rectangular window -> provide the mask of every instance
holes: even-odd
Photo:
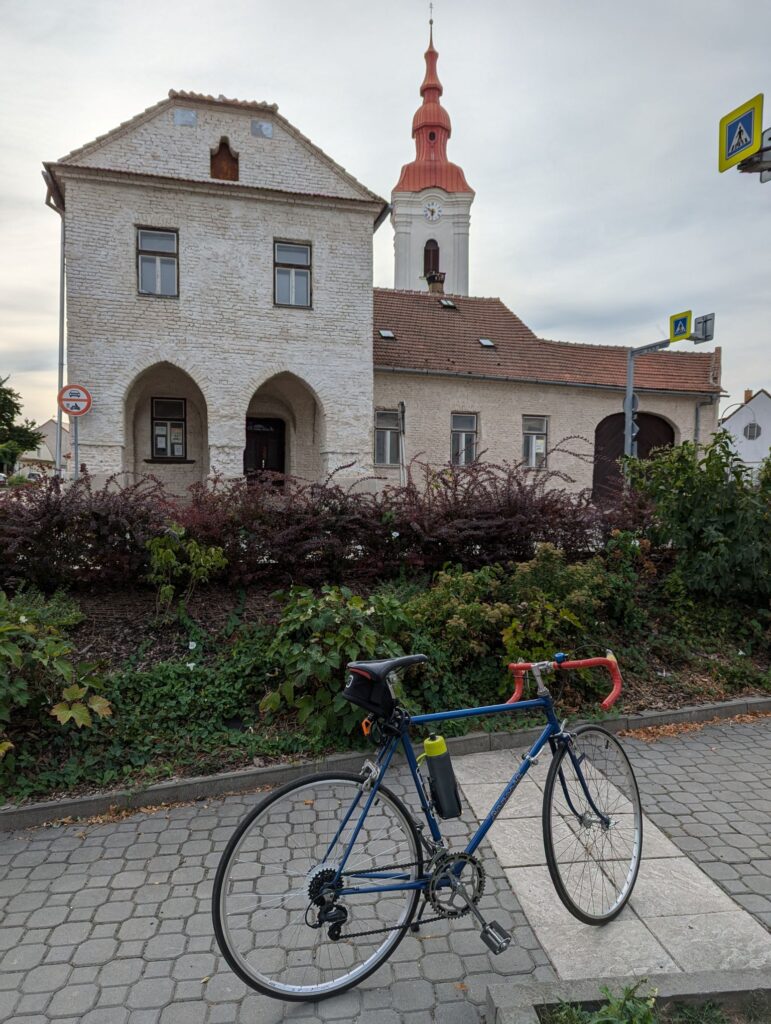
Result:
[[[477,449],[477,414],[452,414],[451,421],[451,460],[454,465],[467,465],[473,463],[476,457]]]
[[[523,460],[529,468],[538,469],[545,468],[547,461],[547,427],[548,417],[523,416]]]
[[[138,291],[143,294],[173,297],[178,296],[178,239],[177,232],[145,229],[137,229]]]
[[[376,411],[375,416],[375,464],[380,465],[396,465],[400,464],[399,441],[399,411]]]
[[[304,307],[311,307],[311,245],[282,242],[274,242],[274,271],[275,275],[274,292],[274,302],[278,305]]]
[[[152,398],[152,458],[186,459],[186,403],[185,399],[159,398]]]

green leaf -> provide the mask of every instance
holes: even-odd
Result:
[[[112,715],[112,706],[107,699],[100,695],[92,695],[88,701],[88,705],[98,717],[103,718],[108,717]]]
[[[71,706],[67,703],[62,702],[56,705],[50,710],[50,714],[55,717],[63,725],[73,717],[73,712]]]
[[[62,692],[63,698],[67,701],[77,701],[82,699],[85,695],[87,691],[87,688],[77,684],[73,684],[65,688]]]
[[[87,706],[79,702],[72,705],[72,717],[78,727],[79,728],[92,725],[92,718]]]

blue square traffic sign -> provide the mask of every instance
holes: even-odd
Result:
[[[732,121],[728,121],[725,138],[725,159],[729,159],[743,152],[751,146],[754,138],[755,124],[755,109],[751,108]]]

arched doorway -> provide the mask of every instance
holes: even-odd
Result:
[[[285,372],[271,378],[259,387],[250,400],[246,413],[244,456],[244,475],[252,477],[264,471],[287,474],[309,480],[318,480],[321,473],[321,450],[324,427],[323,409],[315,394],[305,382],[291,373]]]
[[[611,498],[617,494],[622,484],[622,478],[619,462],[624,452],[624,412],[609,415],[599,423],[595,430],[593,481],[593,497],[597,500]],[[647,459],[653,449],[674,444],[675,438],[673,427],[665,420],[653,414],[637,412],[636,418],[639,428],[637,440],[638,458]]]
[[[128,389],[124,400],[125,434],[124,469],[135,476],[154,475],[173,493],[184,494],[190,485],[203,481],[209,472],[208,425],[206,401],[199,387],[190,375],[180,368],[168,362],[161,362],[147,368],[138,375]]]

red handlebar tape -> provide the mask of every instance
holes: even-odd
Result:
[[[610,674],[613,686],[610,693],[601,703],[601,709],[608,710],[615,703],[622,691],[622,679],[618,665],[614,658],[602,657],[552,663],[555,670],[570,670],[597,667],[604,667]],[[524,681],[524,673],[532,668],[532,663],[511,663],[508,667],[515,679],[515,691],[506,703],[515,703],[521,699]]]

